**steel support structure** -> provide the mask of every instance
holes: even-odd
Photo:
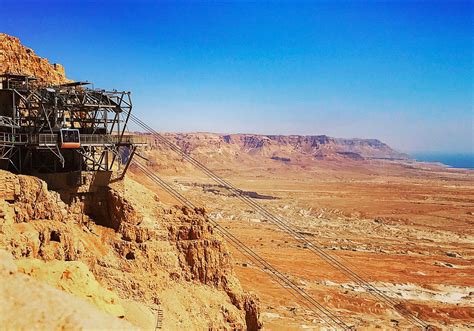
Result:
[[[89,83],[75,82],[52,86],[38,84],[34,78],[18,75],[0,75],[0,159],[5,159],[18,172],[111,171],[116,161],[120,162],[120,149],[126,147],[133,151],[133,138],[125,135],[128,121],[132,108],[131,92],[119,91],[109,91],[91,88]],[[78,129],[82,138],[79,149],[61,149],[59,142],[60,129]]]

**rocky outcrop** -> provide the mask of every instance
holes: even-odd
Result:
[[[15,205],[16,223],[24,222],[33,219],[46,219],[56,221],[62,221],[67,215],[67,206],[61,200],[58,194],[53,192],[48,191],[46,183],[37,178],[22,176],[17,176],[16,180],[19,184],[20,190],[18,197],[15,201]]]
[[[47,59],[42,58],[36,55],[33,50],[22,45],[19,39],[0,32],[0,74],[4,73],[19,74],[36,77],[40,82],[50,84],[59,84],[69,82],[65,75],[65,71],[62,65],[58,64],[50,64]]]
[[[109,227],[117,230],[121,227],[121,232],[126,231],[126,227],[130,225],[137,225],[141,223],[143,216],[137,213],[135,209],[123,196],[113,189],[109,189],[106,193],[107,198],[108,218],[110,219],[110,223]],[[139,235],[134,238],[136,240],[143,236]]]
[[[78,200],[70,205],[63,203],[57,194],[48,190],[45,183],[35,177],[19,176],[10,177],[19,182],[21,188],[17,197],[12,201],[4,203],[4,209],[11,211],[2,214],[11,216],[0,218],[0,248],[8,250],[21,265],[20,270],[51,285],[81,297],[97,305],[101,310],[117,316],[123,308],[125,319],[135,322],[126,309],[142,311],[144,316],[138,320],[150,320],[161,309],[164,313],[163,327],[174,329],[260,329],[258,301],[255,297],[243,292],[232,268],[231,258],[223,240],[213,232],[206,219],[204,209],[193,210],[165,206],[155,201],[154,195],[150,195],[150,201],[144,200],[148,195],[140,196],[132,202],[125,198],[123,185],[111,188],[106,193],[106,203],[100,206],[108,211],[111,221],[108,227],[96,224],[91,216],[82,213],[86,208]],[[98,291],[95,295],[93,289],[110,289],[113,293]],[[142,190],[140,185],[131,181],[127,184]],[[74,284],[86,279],[88,285]],[[89,269],[98,284],[88,276]],[[72,279],[64,281],[63,274]],[[118,307],[114,296],[120,300]],[[130,303],[122,307],[122,301]]]
[[[260,320],[258,302],[258,297],[243,293],[239,283],[232,270],[231,259],[223,241],[217,237],[213,235],[213,228],[206,222],[204,209],[190,210],[184,206],[181,210],[184,215],[194,215],[190,218],[184,218],[184,222],[178,226],[174,225],[169,225],[169,236],[170,240],[175,242],[180,253],[179,257],[180,265],[185,271],[185,276],[193,280],[225,290],[234,305],[246,312],[245,316],[246,326],[248,330],[259,330],[262,326]]]

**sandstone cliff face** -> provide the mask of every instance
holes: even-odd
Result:
[[[179,261],[182,269],[186,271],[185,276],[189,280],[197,281],[223,290],[228,294],[231,301],[238,309],[245,311],[245,323],[248,330],[256,330],[261,328],[261,323],[259,319],[259,314],[258,299],[254,296],[242,292],[240,284],[234,275],[231,265],[231,259],[223,241],[213,234],[213,229],[205,220],[205,211],[202,209],[193,210],[183,207],[181,210],[184,215],[194,215],[193,219],[185,218],[185,224],[177,226],[173,225],[169,227],[169,239],[176,243],[179,253]],[[232,327],[243,327],[236,324]]]
[[[0,73],[4,73],[21,74],[36,77],[40,82],[50,84],[59,84],[69,82],[65,75],[65,71],[62,65],[58,64],[50,64],[47,59],[42,58],[36,55],[33,50],[22,45],[19,39],[0,32]]]
[[[165,329],[255,329],[261,328],[257,298],[243,292],[232,270],[231,258],[223,241],[214,233],[205,218],[204,211],[164,206],[156,201],[156,196],[140,185],[130,180],[124,184],[114,184],[107,194],[108,205],[114,228],[97,225],[89,216],[82,213],[86,208],[77,201],[70,205],[64,204],[56,193],[48,191],[45,183],[34,177],[9,175],[10,179],[20,183],[21,191],[12,201],[3,203],[0,215],[0,247],[10,252],[17,261],[19,270],[93,303],[102,310],[117,317],[121,316],[133,323],[145,323],[137,326],[147,329],[154,329],[157,313],[161,309],[165,315],[162,324]],[[98,282],[92,289],[104,288],[110,290],[91,290],[90,286],[95,283],[90,277],[96,278]],[[87,286],[79,286],[82,278]],[[127,200],[123,196],[130,196],[133,200]],[[87,269],[93,273],[87,277]]]

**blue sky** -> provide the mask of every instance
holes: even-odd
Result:
[[[236,2],[81,1],[20,1],[0,0],[0,31],[19,37],[25,45],[34,49],[37,54],[64,65],[69,78],[93,81],[96,87],[129,90],[133,92],[135,113],[161,131],[204,131],[232,133],[297,134],[325,134],[337,137],[377,138],[402,151],[474,152],[473,100],[473,3],[457,1],[410,1]]]

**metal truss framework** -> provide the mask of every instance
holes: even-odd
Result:
[[[132,108],[131,92],[107,91],[88,87],[89,83],[76,82],[53,86],[40,85],[33,80],[23,75],[0,75],[0,99],[3,103],[0,107],[0,158],[7,160],[19,172],[39,171],[44,172],[71,171],[111,171],[118,157],[120,163],[120,148],[131,148],[135,143],[133,138],[125,134],[128,121]],[[79,149],[71,150],[60,149],[58,138],[60,130],[65,128],[76,129],[80,131],[81,145]],[[4,107],[7,100],[11,107]]]

